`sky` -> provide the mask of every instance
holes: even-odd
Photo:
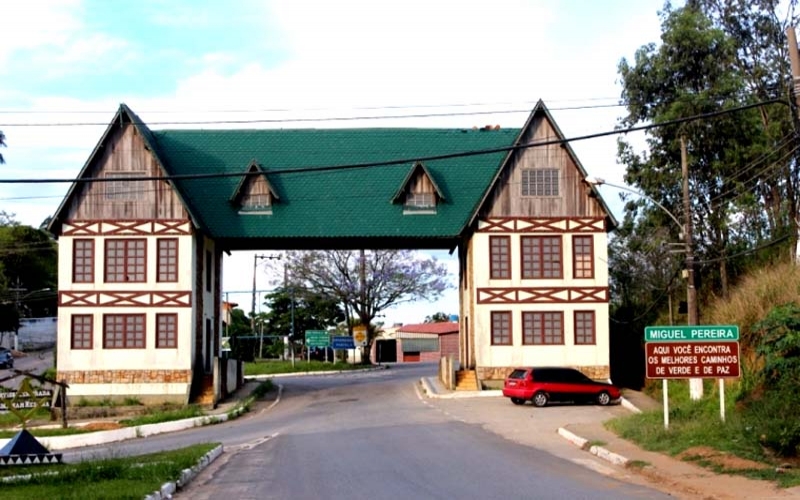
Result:
[[[8,146],[0,151],[7,163],[0,167],[3,179],[75,179],[119,106],[125,102],[151,128],[241,128],[426,127],[469,128],[488,124],[519,128],[537,101],[542,98],[567,138],[613,130],[622,114],[617,66],[622,57],[631,60],[639,47],[659,40],[661,0],[499,0],[494,2],[466,0],[231,0],[225,3],[194,0],[29,0],[4,3],[0,20],[0,125]],[[0,210],[14,214],[20,223],[37,227],[56,211],[69,187],[69,182],[0,184]],[[434,313],[458,314],[456,259],[445,251],[424,251],[420,256],[437,258],[450,268],[453,288],[436,301],[406,303],[384,312],[384,323],[418,323]],[[621,185],[624,169],[617,164],[615,137],[571,142],[588,174]],[[236,252],[224,261],[223,293],[250,312],[254,252]],[[606,185],[600,191],[616,216],[621,218],[620,192]],[[270,290],[277,278],[260,265],[256,274],[256,289]]]

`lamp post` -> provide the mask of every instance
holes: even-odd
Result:
[[[684,224],[679,220],[673,213],[655,199],[644,193],[623,185],[614,184],[597,177],[585,177],[585,182],[594,186],[605,185],[629,192],[647,199],[663,211],[677,224],[681,231],[681,237],[684,242],[686,275],[687,281],[687,325],[697,325],[697,311],[696,292],[694,274],[694,260],[692,242],[691,218],[689,214],[690,206],[688,196],[688,180],[685,147],[682,148],[683,184],[684,212]],[[703,397],[703,380],[692,378],[690,382],[690,397],[695,400]],[[685,144],[682,137],[682,146]]]

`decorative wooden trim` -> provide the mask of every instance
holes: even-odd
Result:
[[[162,370],[96,370],[62,371],[58,371],[58,379],[66,381],[69,384],[111,384],[156,383],[160,384],[167,383],[190,383],[191,379],[192,371],[188,370],[160,369]]]
[[[113,291],[109,290],[97,291],[60,291],[58,297],[58,307],[191,307],[192,291],[156,291],[150,290],[128,291]]]
[[[164,219],[162,220],[71,220],[64,222],[62,236],[104,236],[127,235],[192,235],[191,221],[183,219]]]
[[[482,233],[601,233],[607,232],[605,218],[597,217],[574,217],[552,218],[509,217],[479,220],[477,232]]]
[[[476,288],[477,304],[556,304],[579,303],[607,303],[609,299],[609,287],[507,287],[503,288]]]

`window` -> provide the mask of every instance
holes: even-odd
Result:
[[[134,181],[128,179],[138,177],[144,177],[148,174],[143,171],[135,171],[123,172],[105,172],[105,179],[115,179],[117,180],[103,182],[105,190],[105,197],[107,200],[120,201],[132,201],[144,199],[144,190],[143,181]]]
[[[512,345],[511,314],[511,312],[491,312],[491,341],[492,345]]]
[[[145,348],[145,314],[126,315],[122,314],[110,314],[104,315],[103,334],[103,347],[107,349],[141,349]]]
[[[510,262],[510,237],[506,236],[490,236],[490,279],[511,279]]]
[[[205,252],[206,260],[205,258],[206,291],[210,292],[212,289],[213,270],[212,263],[212,254],[209,250]]]
[[[561,236],[521,236],[522,254],[522,279],[562,279]]]
[[[156,321],[157,331],[156,334],[156,348],[177,348],[177,314],[172,313],[170,314],[156,314]]]
[[[75,239],[73,242],[73,283],[90,283],[94,282],[94,240],[90,239]]]
[[[521,195],[534,197],[555,196],[559,195],[559,169],[521,169]]]
[[[574,341],[576,345],[590,345],[596,343],[595,336],[595,315],[594,311],[575,311],[574,316],[574,331],[575,337]]]
[[[157,239],[157,282],[174,282],[178,281],[178,239],[174,238]]]
[[[93,315],[71,315],[71,349],[92,349],[93,331]]]
[[[146,282],[146,239],[111,239],[105,241],[105,282]]]
[[[573,236],[573,268],[574,278],[579,279],[590,279],[594,277],[593,262],[594,258],[593,253],[593,236]]]
[[[428,212],[435,211],[436,205],[435,195],[433,192],[423,193],[412,193],[407,193],[404,208],[404,212]]]
[[[563,329],[563,312],[523,312],[522,316],[523,328],[523,345],[543,345],[564,344]]]
[[[271,212],[271,197],[269,193],[250,193],[243,196],[241,202],[241,211],[248,212]]]

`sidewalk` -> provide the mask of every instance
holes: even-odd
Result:
[[[558,434],[572,444],[608,462],[645,478],[652,486],[669,493],[679,498],[728,499],[777,499],[800,498],[800,488],[780,489],[771,482],[746,478],[742,476],[716,474],[710,470],[665,454],[643,450],[633,443],[621,438],[605,427],[602,421],[577,424],[566,422],[558,429]],[[425,377],[419,383],[430,398],[460,398],[494,396],[502,396],[502,391],[449,391],[436,377]],[[662,410],[662,405],[643,393],[626,389],[623,393],[622,406],[633,412]],[[736,457],[727,457],[732,460]]]

